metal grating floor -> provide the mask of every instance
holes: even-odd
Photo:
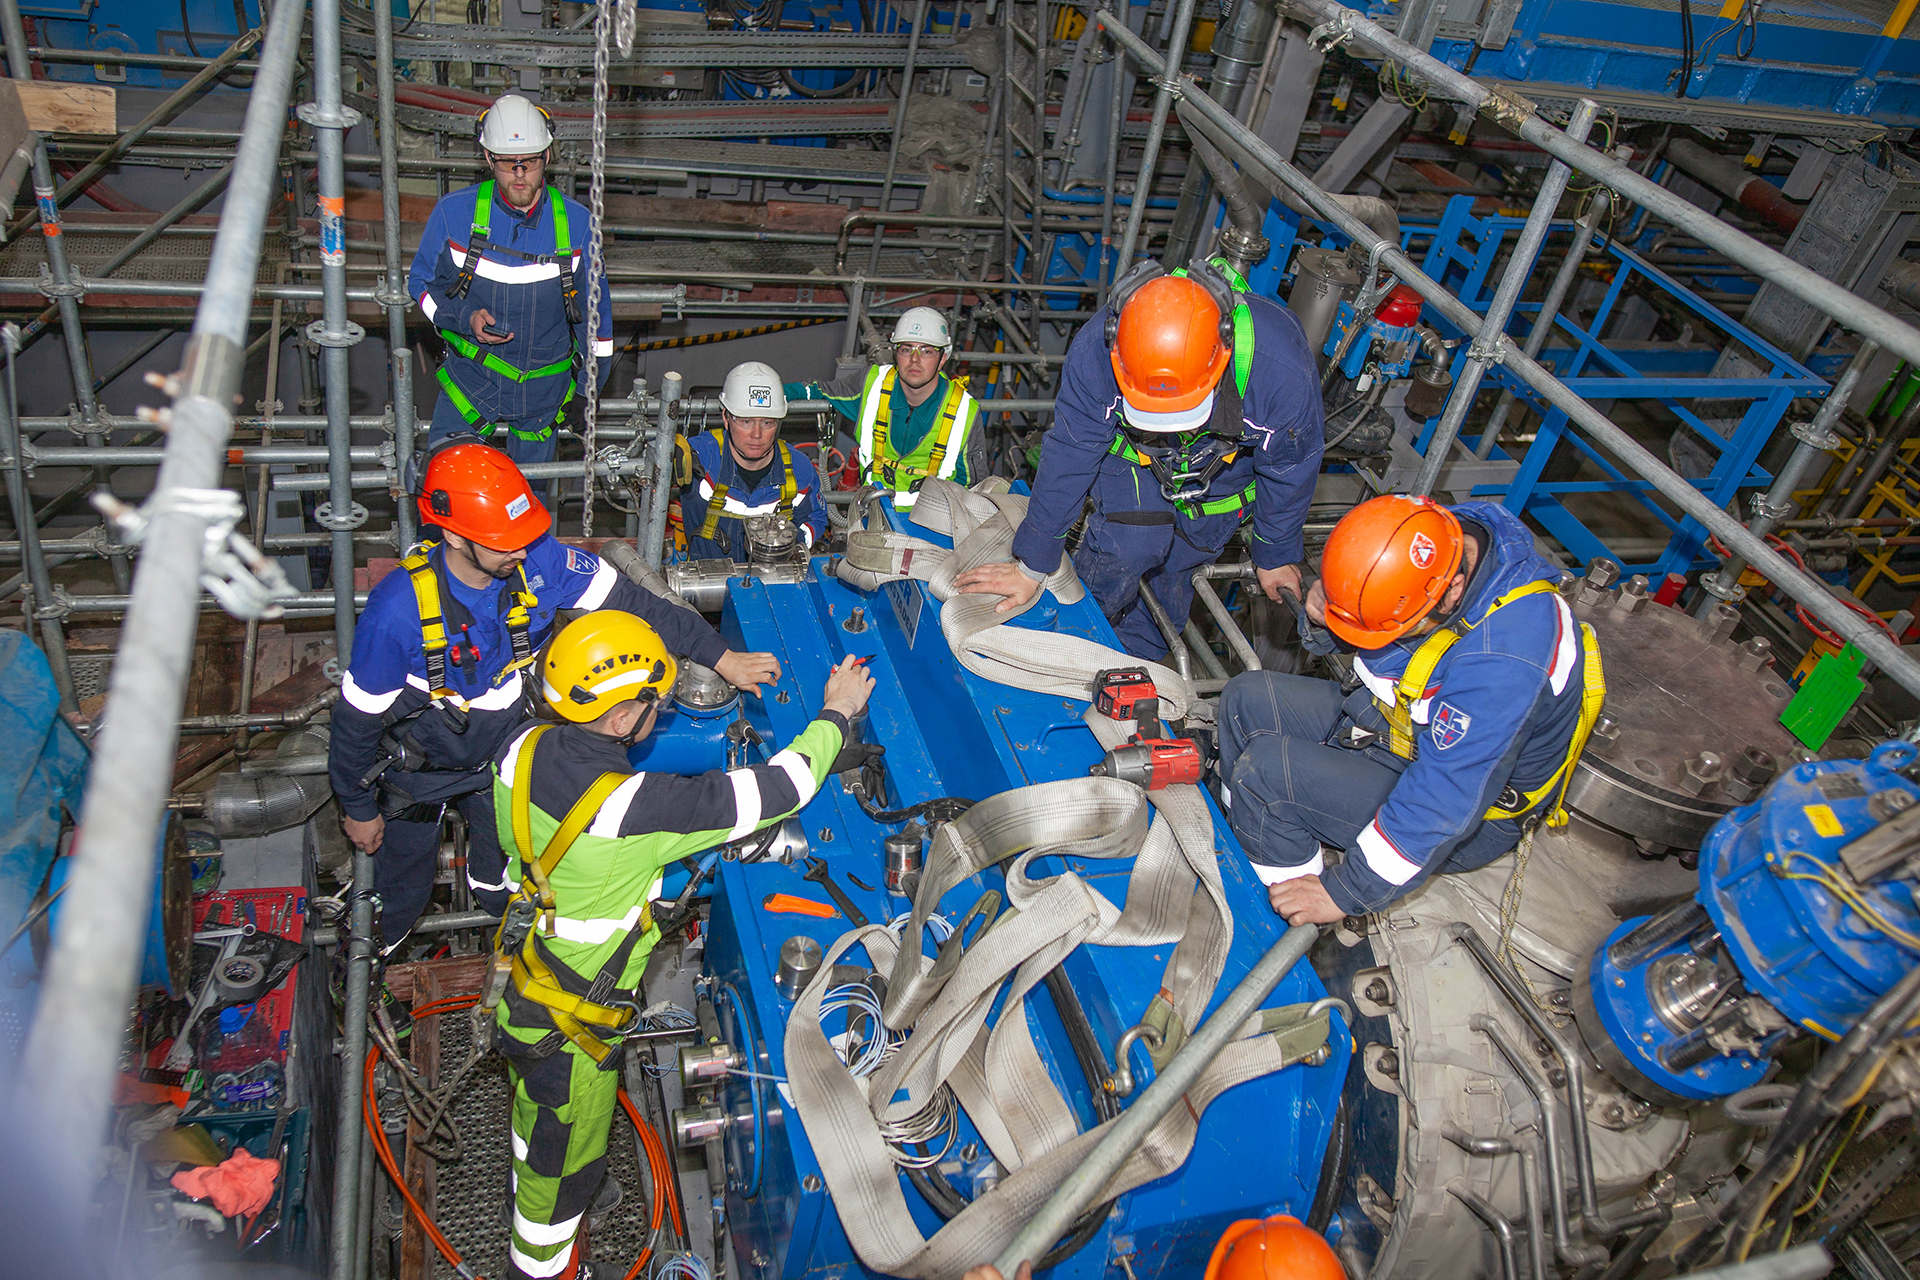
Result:
[[[452,1111],[465,1140],[463,1160],[438,1168],[434,1215],[439,1226],[474,1273],[484,1276],[505,1276],[508,1235],[500,1220],[508,1186],[510,1089],[504,1059],[495,1054],[474,1068]],[[649,1207],[643,1195],[633,1126],[617,1105],[608,1145],[608,1172],[626,1191],[623,1200],[591,1238],[593,1259],[623,1276],[646,1243]],[[465,1015],[441,1018],[441,1062],[455,1066],[464,1061],[470,1044],[469,1024]],[[436,1251],[432,1253],[435,1280],[454,1280],[454,1271]]]

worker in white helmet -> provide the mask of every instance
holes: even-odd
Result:
[[[476,137],[491,174],[485,181],[450,193],[433,208],[410,270],[409,290],[447,345],[437,377],[442,391],[430,428],[430,441],[459,432],[473,432],[520,463],[552,461],[556,453],[555,429],[583,395],[597,393],[612,365],[612,326],[609,285],[603,271],[598,331],[587,332],[589,210],[546,184],[546,167],[553,138],[550,114],[523,96],[507,93],[479,115]]]
[[[977,408],[963,377],[950,377],[943,373],[953,346],[946,317],[931,307],[914,307],[901,316],[893,329],[894,359],[891,367],[873,366],[861,377],[830,383],[787,383],[785,391],[792,399],[826,399],[856,426],[859,480],[891,491],[897,509],[911,508],[923,480],[937,476],[968,484],[986,474],[984,442],[974,430]]]
[[[803,546],[810,549],[827,530],[827,509],[818,497],[818,476],[812,463],[778,438],[788,399],[777,372],[764,362],[752,361],[735,366],[726,377],[720,396],[723,426],[686,439],[680,504],[690,559],[748,559],[743,524],[748,517],[781,514],[793,521]]]

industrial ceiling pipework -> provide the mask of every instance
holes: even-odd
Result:
[[[404,280],[433,201],[481,175],[475,120],[505,90],[541,100],[558,140],[548,179],[599,212],[616,373],[551,461],[522,467],[567,544],[781,664],[756,698],[690,661],[633,769],[680,774],[766,762],[808,725],[829,668],[855,657],[877,680],[845,769],[787,821],[666,868],[607,1167],[625,1197],[586,1236],[597,1274],[951,1277],[986,1261],[1082,1280],[1200,1275],[1228,1222],[1285,1212],[1325,1238],[1350,1278],[1601,1280],[1678,1273],[1881,1279],[1920,1252],[1920,1221],[1898,1193],[1914,1162],[1920,806],[1911,598],[1920,585],[1920,289],[1907,248],[1920,215],[1920,42],[1905,38],[1914,0],[1722,8],[1536,0],[1359,7],[1328,0],[1073,5],[1054,0],[670,0],[360,7],[340,0],[186,0],[176,17],[115,0],[0,0],[0,145],[36,188],[0,253],[6,368],[0,437],[13,530],[0,540],[0,610],[40,647],[0,674],[42,716],[20,793],[42,814],[0,858],[0,1077],[18,1049],[25,1153],[61,1240],[120,1258],[271,1261],[345,1280],[505,1274],[509,1102],[476,1003],[496,927],[469,885],[466,821],[442,814],[430,913],[383,957],[372,856],[347,844],[328,769],[329,719],[369,594],[423,534],[407,479],[432,415],[442,343]],[[1069,343],[1137,260],[1203,257],[1299,318],[1321,380],[1327,454],[1305,530],[1309,562],[1345,510],[1378,490],[1504,501],[1566,571],[1551,586],[1605,656],[1608,698],[1566,790],[1567,821],[1533,828],[1514,853],[1319,933],[1281,921],[1206,785],[1144,790],[1107,772],[1125,734],[1095,709],[1098,671],[1133,663],[1067,560],[1016,619],[947,587],[958,567],[1003,559],[1039,470]],[[737,561],[688,550],[675,441],[723,428],[722,373],[747,358],[820,384],[891,366],[893,320],[916,305],[942,310],[982,416],[979,484],[927,483],[910,512],[844,480],[858,440],[831,400],[788,397],[783,447],[812,459],[833,520],[815,541],[778,508],[747,517]],[[1244,535],[1194,582],[1203,609],[1178,620],[1141,584],[1171,655],[1145,669],[1172,720],[1204,730],[1229,677],[1270,667],[1322,671],[1262,598]],[[146,1171],[190,1123],[219,1150],[281,1161],[268,1210],[223,1217]]]

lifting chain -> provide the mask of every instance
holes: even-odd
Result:
[[[589,387],[584,399],[584,440],[582,537],[592,538],[595,495],[594,460],[596,456],[599,376],[596,350],[602,305],[611,302],[602,296],[601,285],[604,270],[602,229],[604,202],[609,46],[615,19],[615,0],[599,0],[596,14],[589,195],[590,209],[588,242],[587,339],[588,358],[584,372]]]

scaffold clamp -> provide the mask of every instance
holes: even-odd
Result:
[[[278,564],[233,530],[247,512],[241,497],[229,490],[168,487],[158,491],[137,509],[104,492],[91,495],[91,501],[125,546],[141,545],[154,520],[164,514],[183,514],[205,521],[199,576],[200,583],[228,613],[242,620],[271,620],[280,617],[284,609],[278,602],[298,594]]]

